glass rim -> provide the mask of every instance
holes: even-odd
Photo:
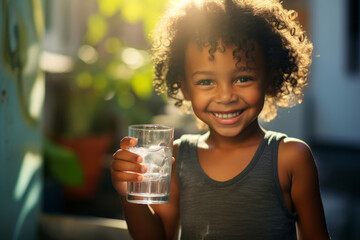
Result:
[[[147,130],[164,131],[175,130],[173,129],[175,128],[160,124],[135,124],[133,125],[129,125],[128,128],[130,130]]]

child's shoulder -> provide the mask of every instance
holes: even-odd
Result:
[[[311,154],[311,150],[308,144],[302,140],[301,140],[297,138],[289,137],[285,136],[280,142],[279,147],[279,153],[281,153],[281,154],[293,157],[300,155],[300,156],[308,154]]]
[[[292,137],[288,137],[285,133],[272,131],[267,130],[264,137],[269,143],[273,141],[279,142],[279,149],[278,151],[279,157],[290,159],[293,159],[299,157],[301,158],[305,155],[311,154],[311,150],[307,143],[297,138]]]
[[[285,167],[288,171],[292,173],[296,171],[316,168],[312,152],[308,144],[301,140],[296,138],[286,137],[281,140],[279,144],[278,157],[279,166]]]

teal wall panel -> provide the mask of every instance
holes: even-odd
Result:
[[[42,167],[43,163],[42,150],[42,136],[41,123],[45,84],[43,74],[40,70],[39,63],[41,52],[41,39],[43,31],[43,5],[41,0],[30,0],[26,1],[20,0],[0,0],[0,7],[0,139],[0,239],[36,239],[37,229],[37,219],[40,209],[42,182]]]

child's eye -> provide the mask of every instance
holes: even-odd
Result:
[[[213,81],[209,79],[202,79],[204,80],[200,80],[196,82],[196,85],[201,85],[206,86],[214,84],[213,83]]]
[[[234,81],[234,83],[245,83],[251,81],[255,80],[254,79],[253,77],[247,76],[240,76],[242,77],[237,77]]]

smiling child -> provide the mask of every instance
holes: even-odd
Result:
[[[111,167],[113,185],[121,197],[129,230],[134,239],[191,239],[329,239],[319,189],[317,171],[311,151],[307,144],[298,139],[291,138],[284,134],[265,130],[260,126],[257,118],[261,117],[268,121],[276,116],[277,106],[290,107],[303,99],[303,89],[306,85],[311,61],[312,45],[296,20],[296,12],[285,10],[280,3],[274,0],[200,0],[196,1],[179,1],[171,6],[160,21],[154,35],[153,53],[155,68],[154,84],[157,91],[164,92],[176,100],[176,106],[181,108],[190,103],[194,113],[209,129],[204,135],[184,135],[174,143],[174,162],[172,171],[170,203],[149,206],[133,204],[126,201],[126,181],[142,182],[142,174],[146,172],[140,156],[128,151],[128,147],[136,145],[137,139],[126,137],[120,142],[120,148],[113,156]]]

